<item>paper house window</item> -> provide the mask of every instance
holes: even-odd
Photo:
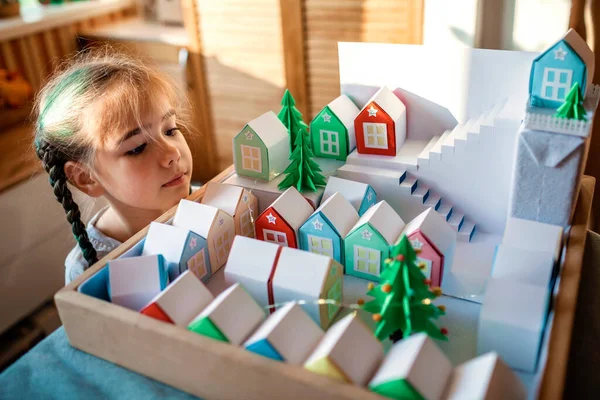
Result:
[[[201,280],[207,273],[206,261],[205,256],[205,249],[202,249],[187,261],[188,270],[189,270]]]
[[[252,230],[253,232],[250,216],[250,210],[246,210],[240,217],[240,224],[241,232],[242,236],[248,236],[246,237],[254,236]]]
[[[252,146],[242,145],[241,146],[243,161],[242,165],[243,169],[250,171],[254,171],[260,173],[262,172],[261,161],[261,157],[260,148]]]
[[[307,235],[309,244],[309,251],[313,253],[325,255],[333,258],[333,241],[330,239],[311,235]]]
[[[431,277],[432,265],[432,261],[424,258],[417,257],[417,264],[421,269],[426,278],[430,279]]]
[[[338,311],[342,296],[342,291],[341,280],[337,280],[333,286],[329,290],[327,294],[327,298],[333,300],[335,304],[328,304],[328,317],[331,321]]]
[[[380,251],[361,246],[356,245],[354,248],[354,269],[357,271],[369,274],[376,276],[379,276],[380,263],[380,259],[381,255]]]
[[[551,68],[544,68],[544,75],[542,85],[541,97],[550,100],[564,100],[571,87],[572,75],[572,70]]]
[[[377,148],[386,149],[388,148],[387,133],[387,127],[385,123],[368,123],[364,122],[363,126],[365,141],[365,146],[369,148]]]
[[[339,136],[338,132],[326,130],[320,130],[320,134],[321,152],[324,154],[335,155],[339,155]]]
[[[288,245],[287,239],[285,234],[280,232],[266,229],[263,229],[264,240],[268,242],[270,242],[285,246],[289,246]]]
[[[215,241],[217,256],[220,263],[225,261],[227,257],[229,249],[230,249],[231,245],[228,231],[226,231]]]

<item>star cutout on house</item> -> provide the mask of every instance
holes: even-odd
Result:
[[[324,122],[329,123],[331,122],[331,115],[329,115],[326,111],[322,116]]]
[[[222,218],[220,218],[218,222],[219,226],[222,226],[224,223],[224,219]]]
[[[313,226],[315,230],[322,231],[323,223],[318,220],[320,219],[316,218],[313,222]]]
[[[369,192],[367,196],[367,200],[370,202],[372,199],[372,197],[373,193],[371,192]]]
[[[197,245],[196,238],[192,238],[190,241],[189,246],[190,244],[190,249],[194,249],[196,246]]]
[[[244,133],[247,140],[252,140],[253,138],[253,133],[250,131],[248,130]]]
[[[560,47],[558,49],[554,51],[555,55],[555,59],[558,60],[564,61],[565,57],[568,53],[567,52],[564,48]]]
[[[378,110],[371,105],[369,109],[368,110],[369,117],[375,117],[377,113]]]
[[[365,241],[366,240],[370,241],[372,236],[372,233],[367,230],[364,230],[362,233],[362,237]]]
[[[411,243],[412,247],[416,250],[419,250],[423,247],[423,243],[418,240],[420,239],[415,239],[411,241]]]
[[[248,201],[248,196],[249,195],[245,194],[242,199],[244,203],[247,203]]]
[[[272,214],[271,212],[268,216],[267,214],[268,223],[271,224],[276,224],[276,217],[272,215]]]

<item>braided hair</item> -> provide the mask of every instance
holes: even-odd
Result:
[[[42,139],[36,143],[36,154],[41,161],[44,169],[49,175],[49,182],[53,189],[56,200],[61,203],[66,213],[66,217],[72,228],[72,232],[82,251],[84,257],[87,262],[89,267],[97,262],[97,253],[90,241],[84,224],[81,219],[79,208],[73,199],[72,194],[67,184],[67,178],[64,169],[66,158],[60,151]]]

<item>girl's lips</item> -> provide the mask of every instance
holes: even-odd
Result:
[[[184,181],[185,174],[183,173],[176,176],[176,177],[167,183],[162,186],[164,187],[169,187],[176,186],[183,183]]]

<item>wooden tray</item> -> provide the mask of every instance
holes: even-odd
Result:
[[[375,400],[383,398],[361,387],[339,382],[298,367],[260,357],[232,345],[215,341],[95,298],[77,292],[80,284],[104,267],[107,261],[118,257],[142,239],[148,232],[145,228],[93,266],[82,275],[55,295],[55,300],[70,343],[74,347],[177,388],[205,399],[251,399],[262,400],[266,398],[285,399]],[[549,341],[549,352],[540,389],[540,399],[558,399],[562,397],[581,268],[594,184],[594,178],[584,177],[570,234]],[[233,167],[229,167],[212,180],[221,182],[233,173]],[[175,214],[176,206],[159,218],[157,222],[166,222]],[[192,201],[202,198],[204,187],[189,196]]]

